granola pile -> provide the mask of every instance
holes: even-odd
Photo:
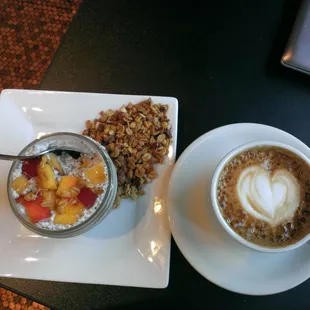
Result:
[[[87,129],[83,130],[83,135],[89,136],[97,141],[106,147],[117,169],[118,179],[118,190],[115,205],[116,208],[119,204],[121,198],[130,198],[135,199],[144,194],[142,187],[145,184],[158,177],[154,164],[164,162],[165,157],[168,153],[169,147],[171,143],[171,126],[167,114],[168,106],[160,104],[153,104],[150,98],[137,104],[130,103],[119,110],[109,110],[105,112],[101,112],[99,118],[93,121],[87,120],[86,125]]]

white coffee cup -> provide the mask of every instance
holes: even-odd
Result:
[[[310,165],[310,159],[298,150],[292,147],[285,144],[272,141],[256,141],[247,143],[237,147],[227,154],[221,161],[217,167],[213,176],[211,187],[211,198],[214,210],[217,217],[220,223],[223,227],[231,236],[244,245],[252,249],[264,252],[275,252],[275,253],[287,251],[297,248],[305,243],[310,240],[310,234],[306,235],[304,238],[293,244],[284,247],[274,248],[266,247],[255,244],[248,241],[242,237],[232,229],[223,217],[220,208],[221,208],[217,200],[217,187],[219,178],[221,174],[222,170],[229,161],[236,156],[241,153],[247,150],[257,147],[269,146],[273,147],[279,147],[289,151],[301,158]]]

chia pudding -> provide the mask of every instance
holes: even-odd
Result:
[[[39,228],[52,231],[59,230],[65,230],[80,224],[93,215],[104,198],[108,183],[107,166],[97,153],[89,154],[74,152],[56,152],[44,155],[40,158],[19,162],[12,175],[11,193],[16,202],[16,207],[19,213],[27,217],[30,222],[34,224]],[[27,152],[27,155],[35,154],[45,150],[51,146],[43,143],[35,146]]]

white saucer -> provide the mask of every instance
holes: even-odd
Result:
[[[303,152],[306,156],[310,157],[310,149],[302,142],[288,133],[272,127],[258,124],[234,124],[218,128],[205,134],[192,143],[184,152],[179,159],[175,167],[170,182],[168,212],[173,236],[182,253],[192,266],[203,276],[212,282],[228,290],[249,295],[264,295],[273,294],[285,291],[294,287],[306,280],[310,277],[310,245],[306,244],[295,250],[282,253],[262,253],[248,248],[236,241],[220,226],[212,208],[210,197],[210,184],[216,167],[225,154],[234,148],[244,143],[257,140],[269,140],[278,141],[290,145]]]

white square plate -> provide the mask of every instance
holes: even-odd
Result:
[[[113,211],[97,226],[86,234],[70,239],[51,239],[37,235],[23,227],[15,217],[9,205],[6,190],[7,177],[11,163],[0,160],[0,276],[45,280],[158,288],[163,288],[168,286],[170,257],[170,233],[166,210],[166,197],[169,177],[174,164],[176,149],[178,103],[176,98],[150,96],[154,103],[169,104],[168,113],[172,126],[173,143],[170,147],[168,156],[164,165],[158,165],[159,178],[145,187],[146,195],[136,201],[122,200],[120,207]],[[0,103],[0,153],[18,154],[25,145],[43,134],[62,131],[80,133],[84,128],[86,119],[95,119],[101,110],[117,109],[130,102],[136,103],[149,97],[141,96],[46,91],[6,90],[1,92]]]

